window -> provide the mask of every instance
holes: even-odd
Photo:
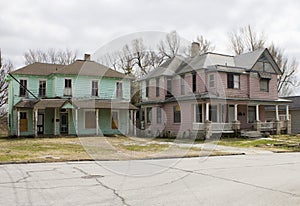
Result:
[[[19,96],[22,97],[26,97],[27,95],[27,89],[26,91],[27,87],[27,80],[21,79],[20,81]]]
[[[263,78],[261,79],[260,80],[260,91],[265,92],[269,92],[269,79],[265,79]]]
[[[92,83],[92,88],[91,95],[94,96],[98,96],[98,80],[93,80]]]
[[[195,113],[196,117],[196,122],[200,123],[203,122],[202,117],[202,104],[198,104],[197,106],[196,104],[196,115]]]
[[[248,123],[254,123],[256,118],[256,107],[254,106],[248,106]]]
[[[119,98],[123,98],[123,87],[122,84],[123,86],[122,82],[116,82],[116,97]]]
[[[196,92],[197,87],[196,89],[197,81],[196,83],[197,79],[196,77],[197,77],[196,73],[195,71],[192,75],[192,86],[193,92]]]
[[[177,105],[173,107],[173,113],[174,119],[174,123],[180,123],[181,121],[181,114],[180,107],[181,106]]]
[[[65,79],[65,85],[64,92],[64,96],[72,96],[72,79]]]
[[[39,97],[45,97],[46,95],[46,80],[39,80]]]
[[[172,93],[172,80],[173,79],[169,78],[167,80],[167,94],[169,97]]]
[[[214,74],[210,74],[209,77],[209,87],[214,87]]]
[[[119,122],[119,115],[117,111],[112,111],[111,116],[111,128],[114,129],[118,129],[119,127],[118,128]]]
[[[185,75],[181,75],[180,78],[181,91],[181,95],[184,95],[185,93]]]
[[[230,88],[239,89],[240,87],[240,75],[236,74],[229,73],[228,75],[227,73],[227,87]]]
[[[162,115],[161,108],[159,107],[157,107],[157,117],[156,115],[157,124],[161,124],[162,122]]]
[[[96,127],[96,112],[94,111],[85,111],[85,128],[88,129],[95,129]]]
[[[156,78],[156,96],[157,98],[160,94],[158,93],[160,93],[159,82],[159,78]]]
[[[147,107],[146,109],[147,115],[147,123],[150,124],[151,124],[152,120],[152,108],[151,107]]]
[[[217,122],[218,121],[217,118],[217,105],[210,105],[209,110],[209,120],[212,122]]]
[[[28,130],[28,125],[27,112],[21,112],[19,113],[20,117],[20,123],[19,121],[20,132],[27,132]]]
[[[147,80],[146,83],[146,97],[149,97],[149,80]]]

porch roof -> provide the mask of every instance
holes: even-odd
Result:
[[[81,108],[100,109],[122,109],[137,110],[137,107],[128,102],[113,101],[107,100],[87,99],[89,100],[79,100],[59,99],[42,99],[38,100],[22,100],[13,107],[18,108],[28,108],[35,109],[56,108],[60,108],[64,106],[65,104],[69,103],[75,107],[73,108]]]

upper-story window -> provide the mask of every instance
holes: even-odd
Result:
[[[116,98],[123,98],[123,83],[121,82],[116,82]]]
[[[172,93],[172,78],[167,78],[167,95],[171,95]]]
[[[45,97],[46,95],[46,80],[39,80],[39,97]]]
[[[197,75],[195,71],[192,75],[192,86],[193,92],[196,92],[197,86]]]
[[[263,78],[261,79],[260,80],[260,91],[265,92],[269,92],[269,81],[271,80]]]
[[[209,87],[214,87],[215,82],[214,75],[215,74],[210,74],[209,77]]]
[[[92,80],[92,86],[91,95],[94,96],[98,96],[99,95],[98,90],[99,89],[98,86],[98,80]]]
[[[149,80],[146,80],[146,97],[149,97]]]
[[[72,96],[72,79],[65,79],[64,95],[65,96]]]
[[[159,83],[159,78],[156,78],[156,97],[158,97],[160,92]]]
[[[181,90],[181,95],[184,95],[185,93],[185,75],[184,74],[180,76],[180,80]]]
[[[227,76],[227,87],[230,88],[239,89],[240,87],[240,75],[236,74],[228,73]]]
[[[20,79],[19,95],[21,97],[25,97],[29,94],[27,94],[27,89],[26,91],[27,87],[27,80],[25,79]]]

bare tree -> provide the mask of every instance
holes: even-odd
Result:
[[[199,53],[200,55],[214,50],[215,48],[209,40],[205,39],[203,35],[199,35],[201,36],[197,36],[196,42],[199,43]],[[191,56],[191,46],[188,46],[185,51],[185,56]]]
[[[6,116],[7,112],[8,91],[8,82],[7,84],[6,78],[7,74],[13,69],[13,65],[11,61],[9,60],[5,60],[1,58],[1,51],[0,53],[0,119]]]
[[[178,54],[180,47],[180,38],[176,31],[173,31],[166,35],[166,36],[164,40],[161,40],[158,46],[158,49],[161,56],[165,59],[173,58],[174,57]]]
[[[254,31],[253,30],[249,24],[247,27],[243,27],[231,33],[230,36],[231,46],[235,53],[237,54],[241,54],[245,52],[248,52],[253,51],[257,49],[264,48],[265,46],[266,39],[264,34],[262,33],[258,33]]]
[[[259,34],[253,30],[250,26],[246,26],[248,27],[241,28],[237,31],[233,32],[230,36],[230,40],[232,48],[236,54],[241,54],[245,52],[253,51],[258,49],[267,47],[283,74],[279,77],[278,82],[278,91],[280,96],[287,96],[291,94],[294,88],[300,85],[295,75],[297,71],[298,67],[298,63],[295,59],[291,60],[284,54],[283,50],[275,46],[273,42],[268,46],[266,46],[266,39],[263,33]]]
[[[76,60],[78,51],[73,51],[69,49],[63,50],[56,50],[52,48],[49,49],[45,51],[40,49],[35,49],[37,50],[30,49],[26,52],[24,53],[25,63],[26,65],[31,64],[36,62],[47,63],[56,64],[60,64],[67,65],[72,63]]]

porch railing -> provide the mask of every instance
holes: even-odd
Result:
[[[214,122],[210,123],[211,125],[211,130],[214,131],[231,131],[232,129],[232,124],[230,123],[215,123]],[[193,126],[193,130],[205,130],[205,124],[207,123],[195,123],[194,121]]]

